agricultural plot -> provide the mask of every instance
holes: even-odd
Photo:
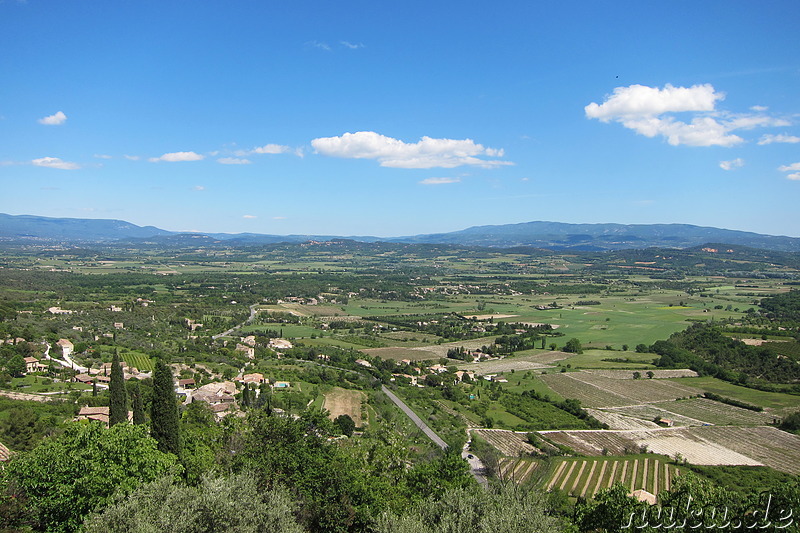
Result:
[[[650,429],[660,427],[650,420],[628,416],[614,411],[607,411],[590,409],[586,411],[599,421],[608,425],[609,429],[623,430],[644,429]]]
[[[577,452],[586,455],[603,455],[603,449],[615,456],[631,450],[647,448],[650,452],[674,457],[679,454],[691,463],[701,465],[737,465],[768,466],[780,471],[800,475],[800,437],[771,427],[757,427],[703,426],[694,427],[625,431],[553,431],[541,432],[542,436],[553,441],[570,447]]]
[[[413,361],[433,360],[439,358],[436,353],[415,348],[397,347],[387,347],[383,348],[379,348],[361,349],[362,352],[373,357],[379,357],[383,359],[388,359],[398,361],[405,359]]]
[[[552,368],[552,366],[537,360],[537,356],[522,356],[474,363],[458,364],[459,369],[472,371],[478,374],[491,374],[515,371],[540,370]]]
[[[610,408],[602,409],[603,412],[618,414],[628,417],[651,421],[658,417],[671,420],[674,427],[691,426],[701,426],[707,424],[707,422],[678,414],[673,411],[667,410],[666,406],[670,406],[675,402],[663,402],[664,408],[654,405],[640,405]],[[612,428],[610,429],[626,429],[624,428]]]
[[[709,424],[718,425],[747,425],[752,426],[763,425],[771,423],[773,418],[769,413],[758,412],[730,405],[704,398],[692,398],[690,399],[661,403],[656,405],[672,413],[699,420]],[[665,418],[673,418],[670,416],[661,416]]]
[[[729,448],[754,459],[774,469],[800,476],[800,436],[785,432],[774,427],[735,427],[713,426],[712,427],[692,428],[694,432],[699,433],[708,439],[723,443]]]
[[[498,477],[504,481],[512,481],[518,484],[521,484],[529,480],[534,471],[539,467],[539,462],[533,459],[513,458],[503,458],[499,460]]]
[[[349,415],[353,420],[357,427],[364,427],[364,422],[362,415],[362,404],[366,399],[364,393],[359,391],[350,390],[334,387],[331,391],[324,393],[325,399],[323,407],[330,412],[329,416],[332,420],[343,414]]]
[[[648,371],[653,373],[652,379],[664,379],[686,377],[695,377],[699,376],[696,372],[689,369],[655,369]],[[588,369],[584,372],[591,374],[612,379],[634,379],[633,371],[625,370]],[[641,376],[646,378],[646,372],[640,372]]]
[[[472,434],[478,436],[489,443],[502,454],[509,457],[518,457],[530,454],[537,453],[539,450],[527,442],[524,434],[506,430],[481,429],[479,430],[473,430]]]
[[[545,486],[547,490],[560,489],[575,497],[592,497],[600,490],[611,487],[615,483],[621,483],[631,491],[642,489],[656,495],[663,490],[669,490],[675,477],[680,473],[679,469],[659,458],[647,457],[635,457],[631,458],[567,459],[559,464]]]
[[[140,372],[148,372],[153,371],[154,365],[150,357],[144,354],[138,353],[125,353],[122,357],[125,362],[130,366],[137,368]]]
[[[701,394],[702,390],[671,381],[650,379],[614,379],[585,371],[577,372],[547,375],[541,377],[551,388],[566,398],[578,398],[585,406],[595,408],[616,407],[671,400]]]

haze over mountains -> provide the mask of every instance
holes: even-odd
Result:
[[[348,239],[365,242],[422,243],[506,248],[524,246],[557,250],[594,251],[649,248],[654,247],[687,248],[708,243],[723,243],[777,251],[794,252],[800,251],[800,238],[766,235],[748,232],[683,224],[572,224],[553,222],[531,222],[505,225],[477,226],[454,232],[390,238],[366,236],[236,234],[214,233],[189,233],[173,232],[150,226],[140,226],[120,220],[57,218],[23,215],[0,214],[0,242],[15,243],[106,243],[144,240],[166,245],[198,240],[208,244],[219,243],[227,246]]]

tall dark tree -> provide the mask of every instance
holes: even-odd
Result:
[[[118,423],[127,421],[128,411],[128,401],[123,372],[117,351],[115,350],[111,366],[111,374],[109,386],[110,400],[109,421],[109,425],[112,426]]]
[[[179,419],[172,373],[169,367],[162,359],[158,359],[153,374],[153,395],[151,405],[151,435],[158,443],[159,451],[180,455],[181,447],[179,429]]]
[[[133,423],[138,425],[146,423],[145,417],[144,408],[141,390],[138,380],[134,385],[132,393],[133,403]]]

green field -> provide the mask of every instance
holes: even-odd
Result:
[[[794,395],[761,391],[733,384],[711,377],[697,377],[693,378],[674,378],[670,380],[675,382],[694,387],[726,397],[742,401],[754,405],[769,409],[783,416],[800,408],[800,395]]]

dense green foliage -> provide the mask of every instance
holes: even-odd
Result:
[[[247,472],[227,478],[204,477],[198,487],[191,487],[175,482],[174,478],[165,477],[140,487],[132,493],[117,499],[101,513],[90,518],[85,529],[87,533],[146,533],[160,531],[175,533],[215,532],[246,533],[299,533],[303,531],[293,515],[293,502],[285,490],[278,488],[267,491],[259,490],[254,477]]]
[[[181,443],[177,402],[174,389],[174,382],[170,368],[160,359],[156,364],[153,376],[153,394],[150,413],[151,427],[151,434],[158,443],[159,450],[179,456],[181,451]]]
[[[792,382],[800,379],[800,366],[794,360],[780,356],[769,350],[756,346],[750,346],[722,334],[721,330],[713,325],[696,323],[683,332],[675,333],[667,341],[657,341],[649,350],[661,356],[655,363],[658,367],[669,368],[689,368],[705,375],[710,375],[726,380],[746,384],[751,377],[768,382],[783,383]]]
[[[26,506],[25,520],[37,531],[65,532],[74,531],[89,513],[108,504],[114,494],[127,494],[142,482],[152,481],[168,474],[178,474],[180,469],[175,456],[158,451],[155,441],[148,436],[143,427],[122,423],[107,429],[98,423],[76,424],[68,427],[63,435],[43,442],[31,451],[14,458],[2,472],[2,498],[22,499]]]

